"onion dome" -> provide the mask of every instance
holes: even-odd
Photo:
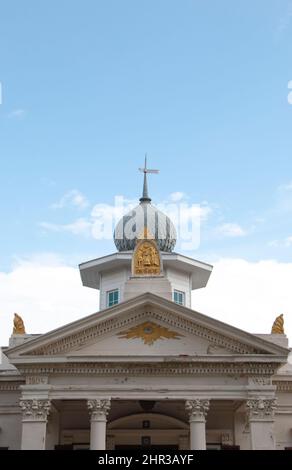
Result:
[[[143,194],[138,205],[127,214],[123,216],[116,226],[114,233],[114,243],[119,251],[131,251],[135,249],[136,244],[139,239],[149,238],[155,240],[160,251],[171,252],[175,246],[177,237],[176,230],[174,225],[168,216],[151,204],[151,199],[148,194],[147,173],[157,173],[159,170],[147,170],[147,163],[145,157],[145,168],[140,169],[144,174]]]

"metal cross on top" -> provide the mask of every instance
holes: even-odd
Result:
[[[151,202],[151,199],[148,194],[147,174],[158,174],[159,172],[159,170],[155,169],[148,169],[147,166],[147,153],[145,156],[145,164],[144,168],[139,168],[139,171],[143,173],[144,173],[143,196],[140,198],[140,202]]]

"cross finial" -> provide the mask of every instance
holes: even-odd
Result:
[[[147,175],[149,173],[154,174],[158,174],[159,172],[159,170],[153,169],[148,169],[147,166],[147,154],[145,154],[145,163],[144,168],[139,168],[139,172],[140,171],[145,174],[144,175],[143,192],[142,198],[141,196],[140,201],[141,202],[151,202],[151,199],[148,194],[148,190]]]

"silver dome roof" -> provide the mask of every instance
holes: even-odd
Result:
[[[153,238],[157,244],[160,251],[171,252],[175,246],[177,236],[175,227],[169,217],[151,204],[149,198],[140,198],[141,203],[127,214],[123,216],[116,226],[114,234],[114,241],[118,251],[125,251],[134,250],[138,239],[144,238],[145,228],[147,234],[147,238]]]
[[[140,199],[140,204],[123,217],[118,223],[115,229],[114,236],[114,241],[118,251],[130,251],[134,250],[138,239],[142,239],[146,237],[154,239],[156,242],[160,251],[171,252],[175,246],[177,237],[176,230],[174,225],[168,216],[151,204],[151,199],[148,194],[147,173],[157,173],[160,171],[147,169],[147,156],[145,156],[145,167],[138,169],[144,174],[143,193]]]

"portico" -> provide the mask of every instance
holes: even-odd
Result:
[[[101,450],[106,449],[141,448],[141,447],[203,450],[207,448],[273,449],[274,444],[273,433],[273,415],[269,412],[264,420],[260,416],[257,422],[248,418],[249,406],[246,402],[234,400],[209,400],[203,399],[185,400],[177,400],[143,401],[144,405],[150,403],[155,408],[146,412],[141,409],[141,401],[133,400],[112,400],[108,398],[92,400],[26,400],[23,405],[22,449],[50,449],[61,448]],[[39,411],[41,418],[35,413],[28,422],[25,415],[33,408]],[[265,406],[274,409],[274,398],[265,399]],[[240,418],[244,427],[245,441],[240,438]],[[253,399],[253,406],[257,405],[261,409],[263,399]],[[234,424],[237,418],[239,424]]]

